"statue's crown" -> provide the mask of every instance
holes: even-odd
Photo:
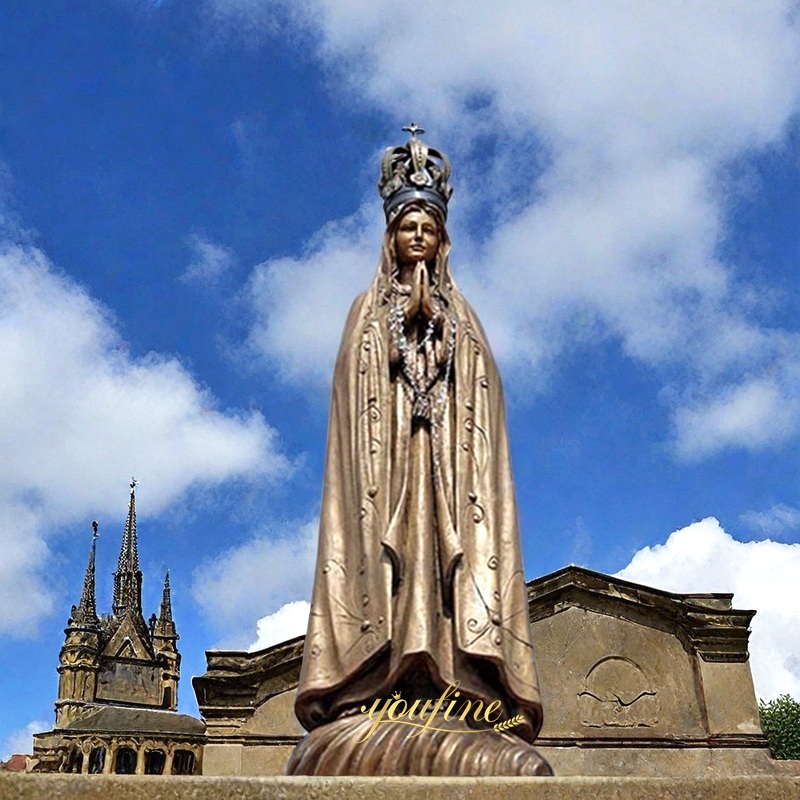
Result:
[[[410,132],[410,137],[406,145],[387,148],[381,161],[381,174],[378,187],[384,202],[384,211],[388,223],[408,204],[415,201],[425,201],[437,207],[445,220],[447,216],[447,205],[453,190],[448,182],[451,172],[450,163],[446,156],[439,151],[429,147],[417,137],[425,132],[416,122],[409,126],[404,126],[402,130]]]

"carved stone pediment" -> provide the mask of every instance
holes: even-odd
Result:
[[[749,625],[756,611],[732,609],[733,595],[725,593],[705,594],[676,594],[637,584],[577,566],[569,566],[527,583],[531,623],[574,607],[595,613],[607,615],[662,631],[679,639],[688,652],[706,661],[721,662],[746,662],[748,658]]]

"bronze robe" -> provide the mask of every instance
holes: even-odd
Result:
[[[457,321],[455,346],[444,414],[436,436],[429,425],[412,426],[410,399],[401,375],[392,365],[385,278],[379,273],[369,290],[355,300],[345,326],[334,373],[316,573],[306,645],[295,711],[309,731],[380,697],[385,699],[400,683],[431,687],[422,698],[435,698],[456,679],[462,696],[489,702],[501,699],[506,717],[524,714],[525,722],[509,731],[531,742],[541,726],[541,705],[534,663],[502,389],[497,367],[477,316],[445,271],[447,313]],[[441,381],[431,391],[438,396]]]

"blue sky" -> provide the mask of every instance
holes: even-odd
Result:
[[[247,647],[298,630],[311,587],[331,367],[346,309],[376,267],[382,225],[376,182],[381,148],[405,141],[399,127],[417,118],[454,163],[451,221],[454,271],[486,327],[503,370],[528,577],[574,563],[676,591],[735,591],[737,606],[758,608],[751,646],[758,694],[800,693],[800,638],[794,618],[800,574],[800,483],[796,453],[800,428],[800,227],[800,34],[795,3],[662,3],[425,3],[411,15],[387,0],[184,0],[67,2],[0,6],[0,331],[0,638],[0,758],[52,723],[57,657],[70,604],[78,601],[93,519],[100,521],[98,602],[107,612],[131,474],[140,480],[137,505],[147,614],[156,609],[164,570],[169,566],[183,657],[182,710],[196,712],[189,677],[204,672],[204,650],[213,646]]]

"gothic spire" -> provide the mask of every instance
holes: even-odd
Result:
[[[138,548],[135,503],[135,488],[138,482],[132,477],[130,487],[130,496],[128,513],[123,535],[117,570],[114,575],[114,589],[113,612],[117,614],[124,609],[134,609],[141,612],[141,596],[142,574],[139,568]]]
[[[161,638],[177,638],[175,626],[172,614],[170,581],[169,576],[169,570],[167,570],[164,583],[160,612],[154,627],[154,636]]]
[[[132,477],[130,487],[130,497],[128,513],[124,531],[121,550],[118,562],[118,571],[131,571],[135,572],[139,570],[137,533],[136,522],[135,499],[135,488],[138,482]]]
[[[78,625],[95,625],[99,623],[96,607],[95,580],[95,569],[96,541],[98,537],[98,521],[92,521],[93,532],[90,553],[84,579],[82,594],[80,602],[73,616],[73,622]]]
[[[159,618],[164,621],[172,621],[171,593],[170,589],[169,570],[167,570],[165,576],[160,613]]]

